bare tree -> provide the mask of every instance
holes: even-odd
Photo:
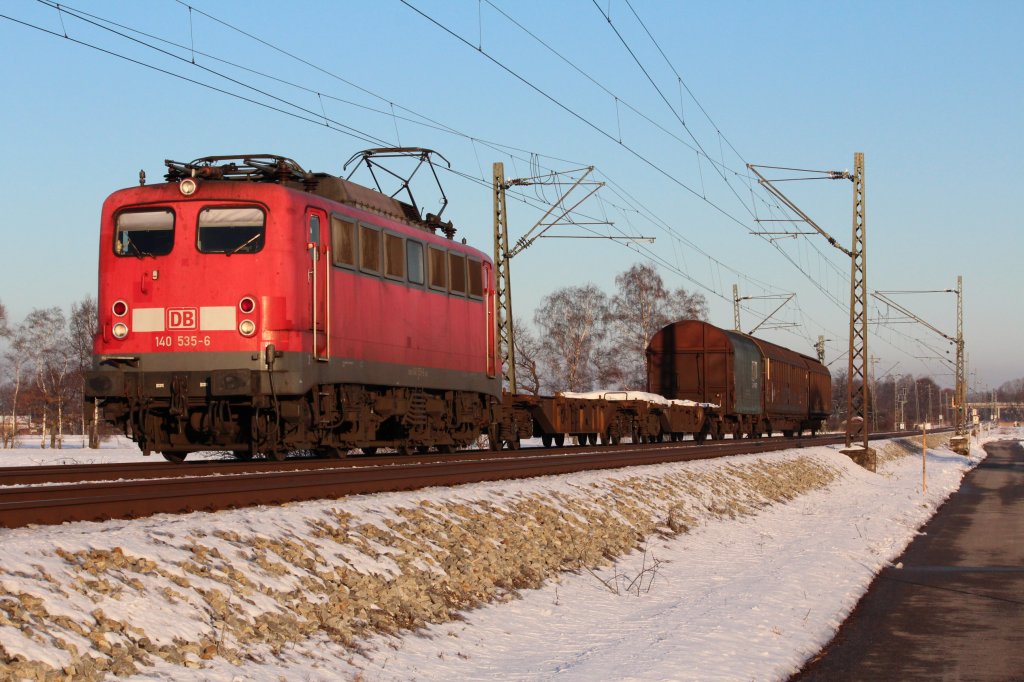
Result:
[[[10,448],[14,448],[18,427],[18,402],[22,387],[23,379],[30,364],[28,331],[23,323],[9,333],[11,340],[9,346],[4,354],[4,358],[10,368],[11,376],[11,414],[10,429],[4,432],[4,446]]]
[[[10,336],[11,332],[8,325],[8,314],[5,306],[0,301],[0,339],[6,338]],[[0,442],[2,442],[2,447],[9,447],[10,440],[16,430],[15,426],[12,422],[10,435],[6,426],[6,420],[0,416]]]
[[[670,292],[655,268],[648,264],[636,264],[616,277],[617,292],[611,300],[609,319],[613,330],[615,351],[608,360],[615,362],[617,366],[608,366],[605,371],[611,377],[617,372],[624,389],[642,389],[646,384],[646,347],[653,335],[660,329],[677,319],[707,319],[707,305],[703,295],[690,293],[682,288]]]
[[[667,313],[669,293],[656,269],[648,264],[635,264],[630,269],[616,276],[617,293],[611,299],[609,317],[615,340],[617,369],[624,387],[628,389],[642,389],[646,384],[645,353],[648,342],[655,332],[669,322]]]
[[[997,388],[997,396],[999,400],[1010,402],[1019,402],[1024,400],[1024,378],[1017,378],[1019,379],[1010,380],[1003,383]]]
[[[705,296],[698,292],[688,292],[685,288],[680,287],[670,294],[666,311],[670,322],[684,319],[707,320],[708,314],[708,308]]]
[[[595,355],[605,338],[608,301],[607,296],[592,283],[581,287],[569,287],[557,290],[543,299],[540,307],[535,313],[534,320],[541,333],[541,343],[547,376],[551,377],[551,387],[556,391],[561,390],[578,391],[590,389],[595,376]]]
[[[23,324],[28,340],[28,351],[34,373],[35,383],[43,400],[42,446],[45,447],[47,421],[51,423],[50,441],[51,447],[61,447],[63,432],[63,411],[66,400],[66,382],[71,364],[65,316],[59,307],[44,309],[34,309],[26,318]]]
[[[541,343],[534,332],[523,320],[516,318],[514,322],[517,390],[535,395],[539,394],[542,388],[541,373],[542,356],[543,352]]]
[[[81,432],[86,435],[88,422],[92,422],[92,428],[89,432],[90,447],[98,447],[95,414],[92,419],[88,418],[87,409],[94,412],[94,407],[87,407],[84,400],[84,388],[85,374],[91,367],[93,343],[93,338],[98,328],[97,304],[92,295],[88,295],[79,302],[72,305],[69,327],[69,343],[74,365],[74,393],[72,400],[81,405]]]

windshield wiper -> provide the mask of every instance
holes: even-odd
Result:
[[[226,253],[227,256],[233,255],[237,253],[254,242],[263,235],[256,233],[249,239],[245,242],[240,245],[230,252]]]
[[[129,250],[134,249],[137,258],[142,259],[147,256],[156,258],[153,254],[142,250],[133,242],[129,241],[128,246]]]

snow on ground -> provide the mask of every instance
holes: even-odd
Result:
[[[280,569],[279,557],[248,547],[237,556],[253,562],[244,579],[259,586],[225,605],[209,598],[224,586],[216,580],[235,551],[231,543],[257,532],[311,542],[326,560],[387,581],[399,576],[401,553],[362,537],[358,546],[333,545],[309,531],[318,515],[345,516],[349,528],[395,530],[394,521],[453,505],[464,516],[467,508],[503,511],[500,505],[522,496],[541,495],[556,499],[569,515],[581,510],[573,496],[626,494],[623,480],[644,480],[656,498],[658,480],[804,462],[836,473],[829,484],[782,503],[755,503],[753,513],[721,513],[703,490],[696,493],[698,515],[679,533],[652,533],[639,549],[603,567],[568,572],[536,589],[511,590],[503,602],[461,612],[462,619],[351,641],[347,647],[316,632],[278,648],[256,647],[231,658],[190,650],[180,662],[153,655],[152,666],[122,673],[132,680],[202,679],[207,680],[384,680],[482,679],[784,680],[828,641],[881,568],[892,562],[984,453],[976,440],[968,458],[942,447],[927,451],[927,493],[922,493],[920,450],[887,460],[876,473],[866,472],[829,446],[734,458],[350,498],[258,509],[0,531],[0,607],[17,595],[21,607],[45,610],[55,622],[130,622],[154,640],[147,647],[193,641],[209,627],[208,610],[220,608],[251,618],[280,608],[268,594],[292,594],[301,582],[294,570]],[[60,668],[69,665],[71,655],[45,635],[26,636],[0,612],[0,663],[16,655]],[[87,462],[140,458],[135,447],[116,441],[99,451],[0,450],[0,466],[53,463],[60,456]],[[196,561],[211,547],[213,571],[155,572],[145,562],[172,568]],[[95,642],[97,633],[64,628],[60,637],[83,652]],[[130,637],[113,625],[101,635],[108,653]],[[112,574],[88,562],[127,562],[127,569]],[[1024,438],[1024,429],[1005,429],[994,437]],[[423,569],[444,576],[444,567],[424,558]],[[127,589],[109,585],[111,576],[126,576]],[[73,579],[80,565],[93,573]]]
[[[94,449],[87,448],[87,436],[71,435],[64,437],[62,448],[49,448],[49,438],[46,439],[46,447],[41,447],[40,436],[18,436],[17,447],[10,449],[0,449],[0,467],[41,466],[76,464],[126,463],[143,462],[168,463],[160,454],[143,457],[141,451],[135,443],[125,436],[112,436],[101,441],[100,448]],[[190,454],[189,460],[231,458],[230,453],[212,451]]]

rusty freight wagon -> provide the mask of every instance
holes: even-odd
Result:
[[[712,437],[721,438],[728,432],[735,438],[781,432],[787,437],[807,431],[814,433],[820,429],[831,408],[831,379],[828,370],[815,359],[766,341],[739,332],[721,329],[700,320],[682,320],[666,326],[654,335],[647,349],[648,391],[668,397],[718,405],[710,429]]]

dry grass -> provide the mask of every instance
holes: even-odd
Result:
[[[366,524],[341,508],[309,519],[306,536],[247,535],[231,532],[208,535],[197,528],[176,543],[186,558],[173,565],[127,554],[118,547],[74,551],[54,550],[67,564],[65,577],[35,576],[35,580],[54,583],[58,591],[72,590],[99,604],[146,594],[148,598],[191,607],[201,626],[193,639],[159,647],[136,623],[108,618],[100,607],[76,620],[48,612],[42,599],[0,590],[0,624],[17,628],[40,644],[66,650],[72,662],[59,671],[36,661],[16,660],[0,648],[0,678],[101,680],[106,674],[129,675],[157,659],[195,669],[214,656],[239,664],[259,650],[274,652],[319,633],[352,650],[369,635],[407,630],[459,618],[462,610],[514,598],[519,590],[536,588],[566,572],[593,572],[644,546],[650,537],[679,535],[709,521],[752,515],[771,504],[782,503],[834,481],[840,469],[802,455],[791,460],[727,463],[704,469],[681,467],[668,476],[634,474],[566,493],[564,488],[544,494],[499,496],[473,501],[424,502],[394,509],[385,521]],[[638,596],[650,589],[659,564],[651,557],[637,577],[613,572],[611,590]],[[341,559],[354,553],[391,568],[376,573]],[[276,607],[254,617],[236,606],[258,600]],[[93,645],[83,650],[83,638]]]

